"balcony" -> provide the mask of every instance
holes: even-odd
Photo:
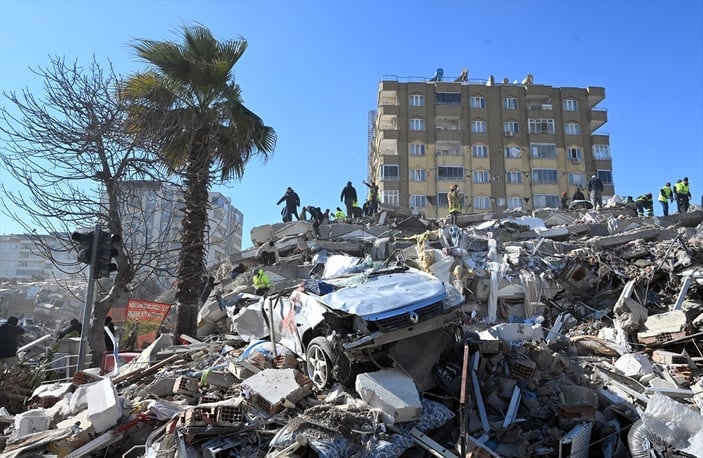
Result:
[[[588,99],[589,109],[594,107],[603,100],[605,99],[605,91],[604,87],[588,87],[587,90],[588,95]]]
[[[595,131],[607,122],[607,109],[593,109],[589,113],[589,117],[591,133]]]
[[[399,107],[396,103],[396,105],[383,105],[378,107],[378,115],[382,117],[385,116],[397,116],[399,113]]]

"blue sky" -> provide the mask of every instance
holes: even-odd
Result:
[[[607,97],[599,106],[608,109],[608,121],[598,132],[609,132],[616,192],[621,195],[655,194],[664,182],[689,176],[694,202],[699,204],[703,190],[703,4],[700,0],[636,1],[627,0],[553,1],[402,1],[398,0],[316,1],[180,1],[168,0],[74,1],[0,0],[0,91],[28,89],[40,96],[42,83],[28,68],[48,65],[48,56],[61,56],[88,65],[94,55],[101,64],[111,60],[123,76],[142,68],[129,45],[133,39],[177,40],[180,25],[205,24],[219,40],[244,37],[250,45],[235,69],[237,83],[242,87],[245,104],[278,132],[278,145],[272,158],[265,164],[255,159],[247,166],[243,180],[212,188],[232,198],[233,204],[245,214],[244,247],[250,246],[249,233],[252,227],[280,221],[280,207],[275,204],[289,185],[299,193],[302,203],[335,209],[343,185],[350,179],[363,196],[367,193],[362,181],[367,178],[367,113],[376,106],[377,85],[383,75],[431,77],[438,66],[448,75],[458,75],[463,67],[469,69],[470,77],[521,80],[530,72],[538,84],[575,87],[604,86]],[[18,233],[22,229],[4,215],[0,215],[0,234]],[[0,170],[2,182],[12,189],[7,173]]]

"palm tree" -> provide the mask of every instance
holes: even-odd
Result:
[[[258,155],[265,161],[274,151],[277,133],[244,105],[240,88],[233,80],[232,70],[247,48],[247,42],[243,39],[218,42],[207,28],[200,25],[182,28],[183,43],[139,39],[133,46],[138,56],[149,64],[149,68],[128,78],[125,84],[125,93],[131,104],[131,126],[135,133],[148,136],[158,148],[165,166],[182,180],[184,187],[184,214],[181,236],[182,248],[179,255],[178,284],[176,293],[177,311],[176,335],[195,333],[199,289],[206,268],[205,233],[207,223],[208,195],[211,184],[218,179],[223,182],[234,178],[241,179],[245,166],[251,158]]]

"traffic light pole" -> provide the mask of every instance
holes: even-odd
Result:
[[[88,328],[92,311],[94,299],[95,280],[99,248],[101,243],[102,228],[100,224],[96,224],[93,238],[90,256],[89,273],[88,285],[84,305],[83,312],[82,325],[77,366],[75,371],[82,371],[85,361],[85,355],[87,347],[87,340]]]

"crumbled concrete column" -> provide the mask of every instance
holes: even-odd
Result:
[[[122,415],[122,408],[113,384],[110,379],[104,379],[91,385],[88,389],[86,394],[88,401],[88,418],[95,431],[99,434],[113,427],[118,422]]]

